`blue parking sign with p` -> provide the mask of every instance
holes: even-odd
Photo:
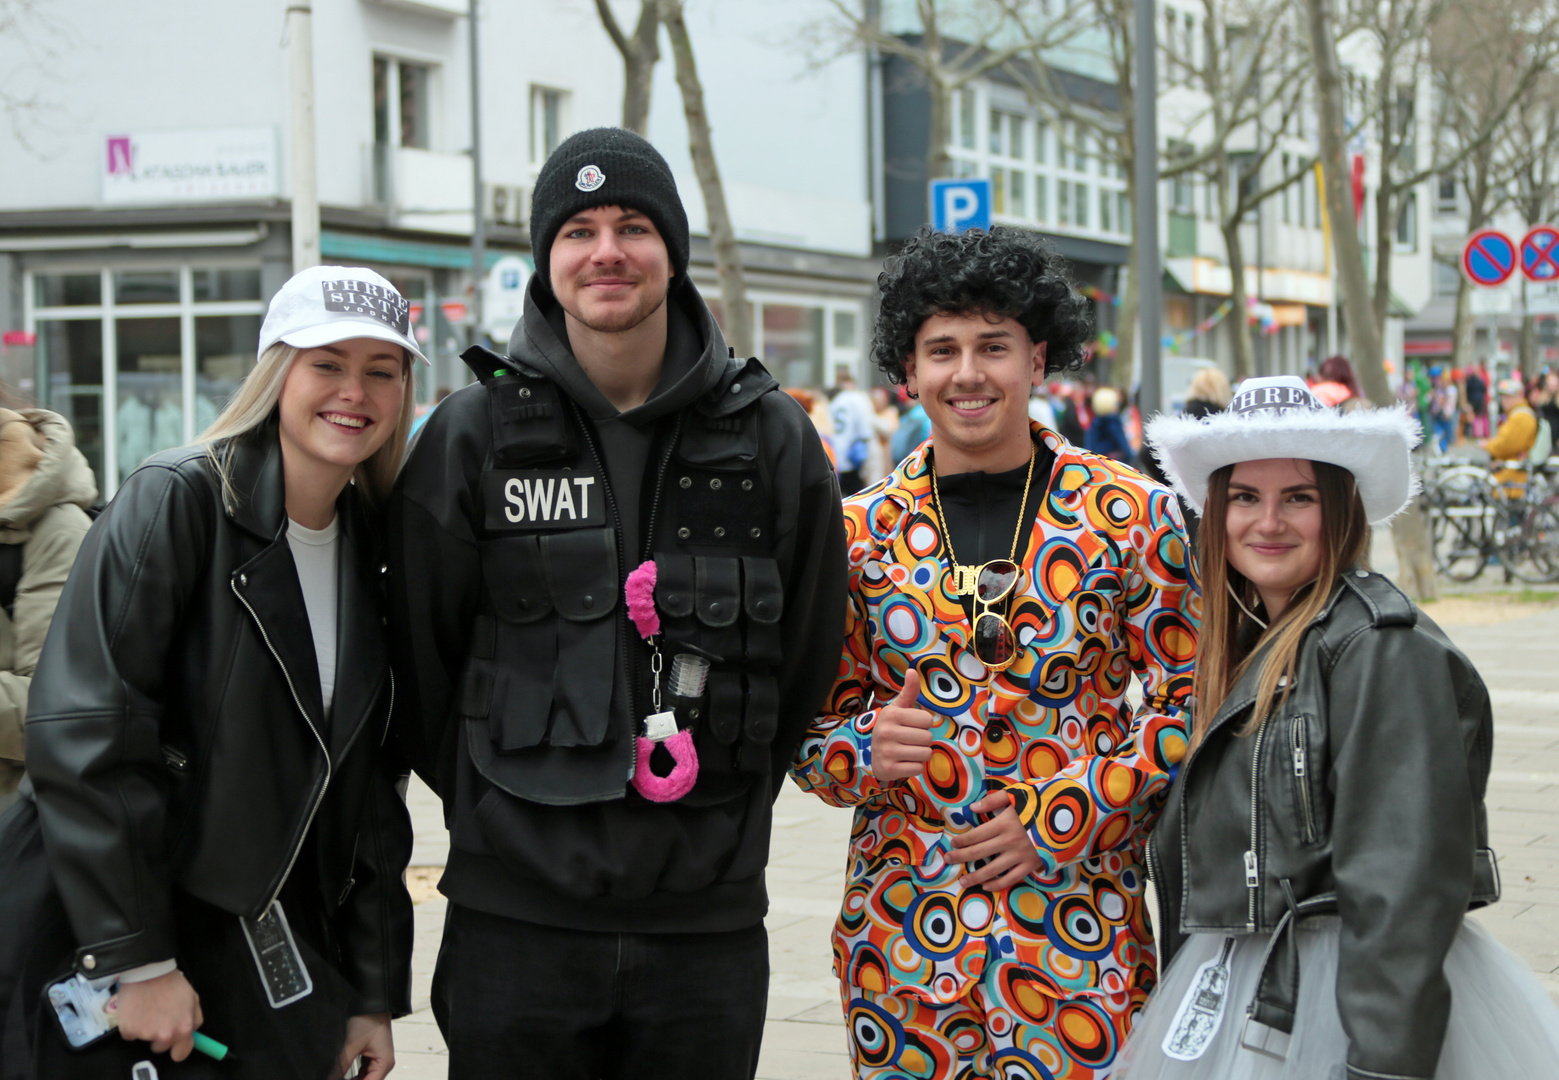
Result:
[[[987,229],[991,228],[992,200],[991,181],[987,178],[964,178],[960,179],[939,179],[930,181],[930,196],[933,228],[939,231],[957,233],[973,228]]]

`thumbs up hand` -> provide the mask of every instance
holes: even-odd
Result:
[[[871,774],[881,782],[898,781],[920,775],[931,755],[933,714],[916,706],[920,694],[921,682],[918,671],[911,667],[906,674],[903,687],[894,700],[879,710],[873,726],[871,748],[872,753]]]

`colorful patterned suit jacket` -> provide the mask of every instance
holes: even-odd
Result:
[[[878,484],[844,501],[851,568],[847,640],[832,695],[801,746],[792,772],[799,785],[833,804],[856,807],[844,900],[833,938],[835,973],[850,985],[943,1003],[957,1001],[990,964],[1006,960],[1004,978],[1026,982],[1008,990],[1058,999],[1150,989],[1155,980],[1151,929],[1143,901],[1142,844],[1187,746],[1188,708],[1201,596],[1189,572],[1184,528],[1174,495],[1125,466],[1074,447],[1051,430],[1032,426],[1057,456],[1024,558],[1025,576],[1008,613],[1022,650],[1014,665],[985,684],[986,671],[968,648],[970,625],[955,593],[933,504],[926,443]],[[962,865],[944,860],[952,837],[977,825],[969,806],[997,787],[1007,790],[1044,864],[1026,882],[998,894],[958,886]],[[921,777],[882,785],[871,775],[871,738],[876,709],[897,695],[911,662],[922,675],[921,707],[938,715],[932,756]],[[1134,711],[1125,694],[1131,670],[1142,681],[1143,706]]]

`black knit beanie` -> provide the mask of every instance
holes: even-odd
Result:
[[[623,128],[604,127],[581,131],[564,140],[544,163],[533,188],[530,234],[537,277],[550,290],[550,249],[562,225],[577,213],[602,206],[621,206],[637,210],[651,219],[666,245],[676,278],[685,277],[689,259],[689,230],[686,215],[668,164],[647,140]]]

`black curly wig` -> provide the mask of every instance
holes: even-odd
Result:
[[[915,336],[927,318],[940,314],[982,314],[1016,318],[1034,342],[1047,341],[1046,375],[1082,366],[1094,333],[1091,304],[1079,294],[1066,265],[1051,245],[1033,232],[1002,226],[953,234],[937,232],[924,225],[895,256],[889,258],[877,280],[881,299],[872,348],[874,362],[893,384],[906,383],[905,359],[913,355]]]

